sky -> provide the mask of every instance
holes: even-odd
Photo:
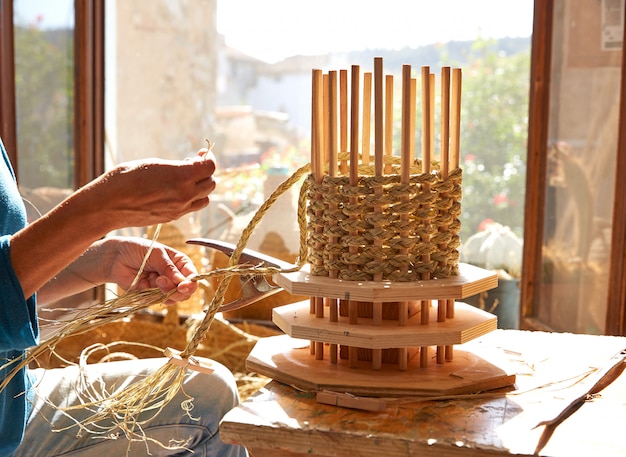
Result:
[[[350,51],[376,48],[397,49],[404,47],[414,47],[453,40],[473,40],[480,36],[485,38],[516,37],[529,37],[532,31],[533,0],[270,0],[218,0],[217,30],[225,36],[226,44],[254,57],[270,62],[275,62],[293,55],[309,55],[324,54],[331,51]]]
[[[330,52],[353,51],[371,48],[394,49],[420,46],[453,40],[472,40],[480,36],[485,38],[516,37],[529,37],[532,31],[533,0],[237,0],[217,0],[217,30],[225,36],[226,44],[256,58],[272,63],[293,55],[316,55]],[[29,24],[35,20],[43,27],[73,24],[73,0],[15,0],[15,13]]]

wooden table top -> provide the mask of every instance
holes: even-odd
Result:
[[[539,422],[553,418],[574,399],[589,389],[595,381],[594,375],[608,364],[613,356],[626,347],[626,338],[507,330],[498,330],[464,345],[486,345],[503,350],[517,375],[514,390],[485,393],[433,401],[414,398],[388,399],[386,410],[379,412],[362,411],[318,403],[314,392],[304,392],[274,381],[226,415],[221,427],[222,440],[245,445],[254,457],[312,455],[335,456],[450,456],[533,455],[544,426],[535,427]],[[602,391],[601,395],[586,403],[569,418],[560,424],[539,455],[554,456],[601,456],[626,455],[626,373]]]

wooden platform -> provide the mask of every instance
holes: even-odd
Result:
[[[467,264],[459,263],[459,276],[440,279],[406,282],[376,281],[346,281],[311,275],[307,265],[297,272],[274,275],[273,281],[292,294],[316,297],[322,297],[371,302],[387,302],[411,300],[452,299],[461,299],[497,287],[498,282],[496,273]]]
[[[309,301],[304,301],[273,309],[273,322],[287,334],[295,338],[374,349],[401,347],[412,347],[462,344],[497,329],[497,318],[491,314],[461,302],[455,303],[455,317],[444,322],[437,322],[437,308],[431,305],[429,325],[420,325],[420,313],[408,319],[406,326],[399,326],[398,322],[385,321],[379,326],[372,325],[372,319],[360,318],[357,325],[349,325],[348,318],[343,318],[336,322],[330,322],[328,318],[317,318],[309,312]]]
[[[409,398],[390,399],[385,409],[379,412],[363,411],[317,403],[315,393],[303,391],[275,381],[226,415],[221,425],[220,435],[225,442],[244,444],[254,457],[337,456],[341,457],[484,456],[532,455],[544,426],[535,427],[541,421],[553,418],[573,399],[589,388],[594,381],[589,374],[606,365],[612,356],[626,347],[626,338],[502,330],[497,330],[467,344],[504,351],[517,376],[516,391],[508,393],[500,391],[470,396],[456,396],[438,401]],[[615,381],[558,427],[540,455],[557,457],[626,456],[626,441],[623,436],[626,425],[626,373]]]
[[[499,388],[511,385],[515,382],[515,375],[511,370],[507,370],[508,363],[501,351],[488,348],[475,347],[471,350],[455,349],[453,361],[442,364],[435,364],[435,348],[429,348],[431,362],[427,368],[420,368],[418,355],[409,361],[407,370],[400,370],[396,365],[384,364],[380,370],[372,370],[367,362],[359,362],[359,368],[349,368],[347,359],[333,365],[327,360],[316,360],[315,356],[310,354],[309,341],[296,339],[284,335],[261,339],[254,348],[247,360],[246,367],[250,370],[303,390],[316,392],[327,390],[355,395],[376,396],[448,395],[453,394],[471,393]]]

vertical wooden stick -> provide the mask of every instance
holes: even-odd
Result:
[[[374,62],[374,145],[375,167],[375,176],[382,176],[383,172],[384,152],[384,108],[383,103],[384,99],[383,86],[383,59],[380,57],[375,57]]]
[[[350,173],[349,178],[350,186],[358,186],[359,148],[359,110],[360,88],[360,69],[358,65],[351,66],[351,115],[350,124],[351,128],[350,135]],[[358,302],[350,299],[349,304],[349,320],[350,324],[358,324]],[[356,367],[358,362],[358,347],[349,347],[349,367]],[[352,205],[357,205],[358,201],[357,197],[350,197],[348,202]],[[358,253],[358,247],[354,246],[349,246],[349,252],[353,254]],[[356,231],[351,231],[349,235],[358,235]],[[356,265],[350,265],[350,269],[356,269]],[[357,216],[349,216],[353,218]]]
[[[450,67],[443,67],[441,75],[441,130],[440,134],[441,142],[441,161],[440,159],[441,172],[443,179],[448,179],[450,144]]]
[[[461,102],[462,72],[460,68],[456,68],[452,70],[451,87],[451,110],[450,119],[451,123],[450,132],[450,149],[449,170],[456,170],[460,164],[460,135],[461,113]],[[447,307],[447,318],[454,318],[454,300],[449,300]],[[453,352],[453,347],[446,348],[446,360],[452,360]]]
[[[432,105],[431,79],[429,66],[422,66],[422,172],[428,175],[431,171],[432,129],[431,128],[433,122],[431,105]],[[426,325],[429,323],[430,308],[430,300],[422,300],[421,305],[421,324]],[[428,366],[428,347],[422,347],[420,353],[420,366],[424,368]],[[422,190],[425,194],[430,192],[430,184],[426,182],[422,186]],[[430,262],[430,254],[424,254],[420,260],[424,263]],[[430,236],[426,234],[422,236],[422,243],[430,243]],[[421,279],[426,280],[430,279],[430,274],[426,272],[421,274]],[[424,219],[423,224],[429,224],[429,219]],[[425,210],[429,209],[429,205],[424,205]]]
[[[312,72],[312,96],[311,143],[311,172],[313,180],[318,184],[322,182],[322,172],[323,166],[322,162],[323,146],[323,76],[322,71],[315,68]],[[310,313],[316,314],[317,310],[318,297],[310,297]],[[316,358],[320,357],[316,352],[317,344],[311,340],[311,353],[316,354]],[[322,197],[318,196],[315,198],[319,199]],[[318,245],[314,247],[318,250]]]
[[[411,136],[413,132],[411,130],[412,117],[411,108],[411,66],[406,64],[402,66],[402,98],[401,143],[401,184],[409,184],[410,168],[413,161],[411,146]]]
[[[440,173],[443,180],[448,179],[449,153],[449,138],[450,116],[450,67],[443,67],[441,70],[441,91],[440,136]],[[448,300],[438,300],[438,322],[445,322],[448,306]],[[445,347],[437,346],[437,364],[443,364],[445,360]],[[441,226],[440,229],[443,233],[449,228]],[[443,250],[446,249],[446,245],[439,247]]]
[[[370,144],[371,114],[372,94],[371,96],[372,88],[372,73],[366,72],[363,76],[363,97],[362,120],[361,160],[364,165],[369,165],[370,161]]]
[[[384,127],[383,86],[383,59],[379,57],[374,59],[374,163],[374,170],[375,176],[379,177],[383,175],[384,147],[383,139]],[[372,302],[373,318],[373,324],[377,326],[382,325],[383,302]],[[372,368],[376,370],[382,368],[382,349],[372,349]],[[383,185],[375,185],[374,192],[377,199],[383,196]],[[374,207],[375,214],[382,214],[382,206],[377,203]],[[373,279],[375,281],[382,281],[383,277],[382,273],[375,273]],[[382,239],[376,239],[375,245],[382,248]]]
[[[414,132],[412,128],[414,124],[414,114],[413,110],[414,104],[412,100],[414,94],[412,89],[413,85],[411,75],[411,65],[402,65],[402,95],[401,108],[402,112],[401,127],[401,155],[400,180],[402,184],[409,184],[411,167],[413,160],[413,141]],[[398,303],[399,321],[399,325],[405,325],[408,313],[408,301],[402,301]],[[400,370],[406,370],[408,365],[407,354],[406,348],[398,348],[398,365]],[[400,215],[400,220],[404,222],[408,221],[408,214],[405,213]],[[400,200],[404,203],[409,202],[409,195],[403,195]],[[402,231],[398,234],[401,238],[410,236],[407,231]],[[404,248],[399,250],[399,254],[408,254],[408,249]],[[400,271],[405,274],[408,270],[408,264]]]
[[[340,101],[339,105],[340,117],[340,152],[348,152],[348,75],[347,70],[340,70],[339,77],[339,95]],[[340,172],[345,175],[347,172],[347,164],[345,160],[341,160]]]
[[[330,71],[328,79],[328,127],[327,131],[329,158],[329,176],[335,178],[338,174],[337,111],[337,71]],[[339,318],[338,309],[338,300],[335,298],[329,298],[329,304],[330,322],[338,322]],[[331,364],[337,364],[338,360],[338,345],[334,343],[329,345]],[[329,190],[330,196],[329,205],[335,205],[331,208],[334,212],[337,206],[332,197],[336,195],[338,191],[337,186],[331,186]],[[332,268],[329,272],[329,277],[334,279],[338,277],[338,271]],[[333,243],[337,243],[337,238],[335,237],[330,240]],[[333,261],[337,255],[331,254]]]
[[[460,68],[456,68],[452,70],[451,88],[452,86],[451,103],[451,116],[450,161],[450,169],[453,170],[459,167],[460,161],[460,133],[461,111],[461,98],[462,72]]]
[[[429,154],[432,161],[435,153],[435,93],[435,87],[436,81],[434,73],[429,73],[429,86],[430,90],[429,94],[430,112],[429,119],[430,117],[430,130],[429,134],[430,138],[430,149]],[[432,172],[432,165],[431,170]]]
[[[394,94],[393,87],[393,75],[387,75],[385,79],[385,151],[384,155],[390,157],[393,155],[393,98]],[[384,166],[384,173],[390,174],[393,166],[389,163]]]

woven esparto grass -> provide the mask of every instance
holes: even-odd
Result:
[[[427,277],[431,279],[458,275],[461,184],[461,169],[452,170],[445,179],[438,170],[438,164],[434,161],[435,172],[422,174],[421,162],[417,161],[413,167],[407,184],[402,184],[398,170],[398,158],[388,157],[393,172],[380,176],[373,176],[373,167],[360,165],[357,186],[351,186],[349,176],[330,177],[326,174],[318,184],[310,175],[308,181],[308,261],[313,275],[327,277],[332,270],[339,279],[359,281],[372,280],[376,277],[391,281],[415,281]]]

